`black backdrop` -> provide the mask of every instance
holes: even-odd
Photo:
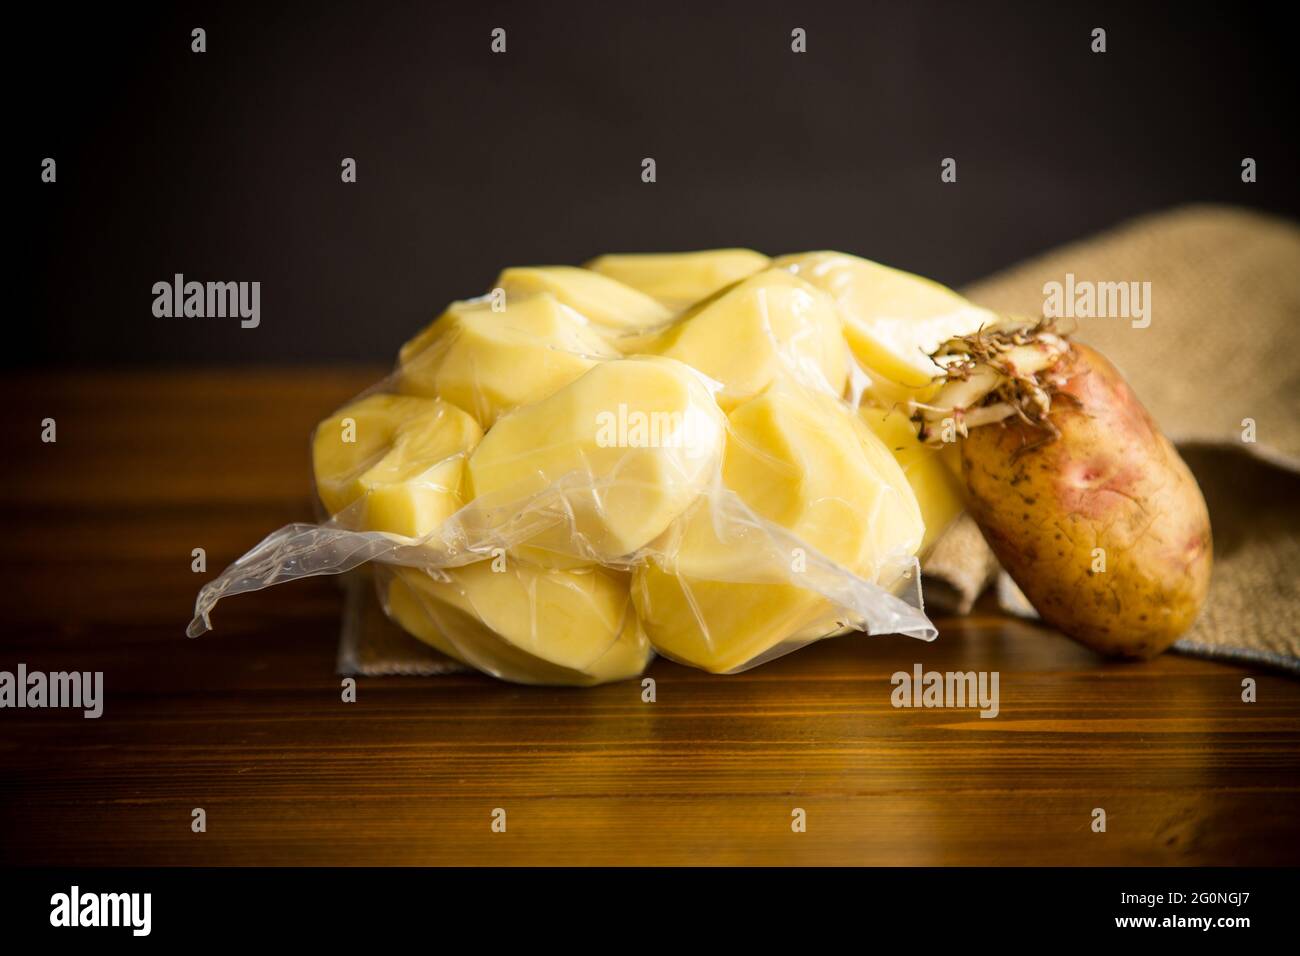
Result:
[[[20,196],[16,285],[31,292],[33,315],[17,319],[32,338],[4,351],[9,365],[381,361],[449,299],[481,293],[504,264],[577,263],[602,251],[653,251],[745,244],[772,253],[837,247],[961,285],[1042,249],[1140,213],[1188,201],[1227,201],[1299,216],[1292,35],[1255,5],[876,3],[557,3],[357,4],[346,10],[206,4],[85,11],[55,4],[9,14],[10,114],[20,133],[10,151]],[[197,280],[260,280],[262,326],[244,331],[234,319],[153,318],[151,285],[178,272]],[[40,159],[57,158],[58,183],[39,183]],[[190,53],[190,28],[206,28],[208,53]],[[1259,182],[1240,182],[1242,157],[1258,159]],[[342,157],[357,158],[358,183],[340,182]],[[790,52],[791,28],[807,29],[808,53]],[[958,183],[940,183],[942,158],[957,159]],[[507,29],[507,54],[492,55],[489,32]],[[1107,29],[1108,53],[1090,52],[1090,31]],[[641,158],[656,158],[658,182],[641,183]]]

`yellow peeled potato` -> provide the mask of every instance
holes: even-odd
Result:
[[[508,301],[515,297],[525,297],[540,293],[550,293],[560,302],[579,313],[604,334],[614,338],[636,335],[669,322],[673,315],[666,307],[649,296],[603,275],[583,268],[568,266],[508,268],[499,275],[496,286],[504,290]]]
[[[863,578],[873,580],[894,566],[897,558],[914,554],[922,542],[923,522],[917,500],[889,450],[839,402],[795,389],[773,388],[731,412],[722,483],[759,516],[791,532],[798,540]],[[786,554],[762,532],[714,519],[721,502],[701,501],[685,520],[679,534],[668,541],[661,559],[648,561],[634,572],[633,593],[642,622],[656,650],[679,661],[714,672],[727,672],[780,652],[782,646],[817,638],[842,628],[840,608],[817,592],[799,586],[800,573],[807,568],[806,555]]]
[[[938,390],[933,380],[941,371],[928,356],[943,342],[955,336],[969,334],[996,320],[995,314],[975,306],[956,293],[931,280],[851,255],[833,252],[813,252],[780,257],[772,262],[829,294],[838,306],[849,347],[872,381],[871,397],[876,404],[887,405],[915,398],[921,401]]]
[[[547,569],[513,560],[500,565],[488,560],[431,574],[416,568],[395,568],[387,572],[386,611],[403,629],[451,657],[503,679],[532,684],[589,685],[638,676],[648,663],[651,651],[630,599],[627,575],[597,566],[568,570]]]
[[[717,398],[723,409],[731,409],[757,395],[778,378],[788,377],[837,397],[844,392],[848,378],[850,357],[832,299],[785,270],[770,269],[743,280],[689,312],[650,346],[652,352],[682,361],[724,385]]]
[[[918,439],[916,427],[906,413],[898,409],[887,409],[865,406],[859,412],[861,419],[892,453],[905,475],[918,501],[925,526],[925,532],[919,553],[924,556],[964,509],[963,490],[959,469],[955,472],[945,460],[945,448],[955,450],[955,444],[939,447],[929,446]]]
[[[723,288],[767,268],[770,261],[766,256],[748,249],[719,249],[682,253],[644,254],[615,254],[601,256],[587,263],[584,267],[652,297],[674,311],[680,311],[711,296]]]
[[[704,379],[690,368],[671,359],[650,356],[601,362],[575,381],[542,401],[520,408],[498,420],[468,460],[475,503],[490,526],[501,527],[531,520],[540,512],[560,520],[529,534],[517,546],[518,554],[546,563],[620,559],[647,545],[693,503],[711,480],[722,452],[725,421]]]
[[[441,400],[376,393],[346,407],[318,425],[313,440],[313,464],[319,498],[332,516],[351,508],[348,523],[364,530],[380,531],[420,539],[436,529],[465,503],[466,458],[484,434],[474,419],[456,407]]]
[[[399,377],[401,391],[410,394],[441,397],[473,415],[483,428],[488,428],[505,412],[548,396],[588,371],[598,361],[619,357],[619,353],[589,327],[587,321],[546,292],[508,300],[503,311],[495,311],[489,299],[454,303],[443,315],[400,349]]]

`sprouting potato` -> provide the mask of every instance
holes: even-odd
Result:
[[[943,393],[925,413],[926,429],[946,414],[955,416],[962,432],[960,452],[969,510],[998,558],[1046,622],[1101,653],[1145,659],[1161,652],[1190,627],[1205,601],[1212,560],[1211,530],[1205,502],[1193,475],[1114,366],[1095,350],[1040,329],[1019,327],[1005,333],[982,334],[948,342],[946,359],[953,361],[944,392],[963,401],[944,401]],[[992,380],[993,390],[979,394]]]

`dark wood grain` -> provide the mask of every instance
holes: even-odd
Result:
[[[217,609],[215,631],[195,641],[183,635],[201,576],[190,572],[191,548],[206,547],[212,574],[277,525],[312,516],[306,442],[313,423],[381,372],[300,371],[21,375],[4,383],[4,449],[0,668],[103,670],[108,698],[101,720],[66,711],[0,710],[0,862],[55,864],[511,863],[1162,864],[1300,863],[1300,684],[1268,672],[1168,655],[1146,664],[1113,664],[1045,629],[985,612],[964,620],[941,620],[939,641],[854,637],[831,640],[737,677],[715,677],[660,661],[652,666],[658,702],[643,704],[637,682],[580,690],[521,688],[470,675],[361,679],[357,704],[343,704],[333,669],[341,600],[335,581],[318,578],[233,600]],[[890,705],[890,674],[917,662],[932,670],[998,670],[1002,714],[991,721],[962,710],[897,710]],[[1259,702],[1241,702],[1242,677],[1257,677]],[[58,443],[41,444],[39,422],[57,420]],[[208,833],[190,832],[193,807],[208,811]],[[1090,830],[1094,807],[1108,811],[1107,833]],[[807,810],[807,833],[790,831],[795,806]],[[491,812],[507,809],[507,833],[491,832]]]

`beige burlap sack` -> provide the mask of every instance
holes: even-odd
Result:
[[[1205,491],[1215,538],[1215,570],[1206,611],[1177,648],[1186,652],[1258,660],[1300,672],[1300,508],[1295,507],[1300,487],[1300,229],[1295,224],[1246,210],[1214,206],[1191,206],[1139,219],[1098,236],[1054,250],[962,290],[976,302],[1001,312],[1037,317],[1044,311],[1047,283],[1146,283],[1142,317],[1120,316],[1075,318],[1078,338],[1097,347],[1118,366],[1167,434],[1179,445]],[[940,543],[924,569],[936,586],[929,591],[942,607],[964,611],[997,572],[997,564],[966,518],[963,527]],[[1007,610],[1026,611],[1014,587],[1002,587],[999,593]]]
[[[1046,282],[1088,282],[1150,282],[1150,300],[1141,319],[1119,317],[1078,319],[1079,337],[1100,349],[1120,368],[1169,436],[1178,442],[1207,496],[1215,542],[1215,569],[1206,611],[1177,648],[1185,652],[1254,660],[1300,671],[1300,448],[1300,230],[1292,223],[1234,207],[1191,206],[1139,219],[1108,232],[1052,251],[962,290],[976,302],[1002,312],[1036,317],[1043,312]],[[352,590],[339,660],[342,671],[362,674],[441,673],[461,667],[397,629],[379,611],[368,584]],[[964,612],[999,573],[998,565],[973,522],[964,517],[937,546],[925,565],[926,599],[935,610]],[[1004,575],[999,598],[1009,612],[1033,613]],[[1249,438],[1247,419],[1254,422],[1254,442]]]

